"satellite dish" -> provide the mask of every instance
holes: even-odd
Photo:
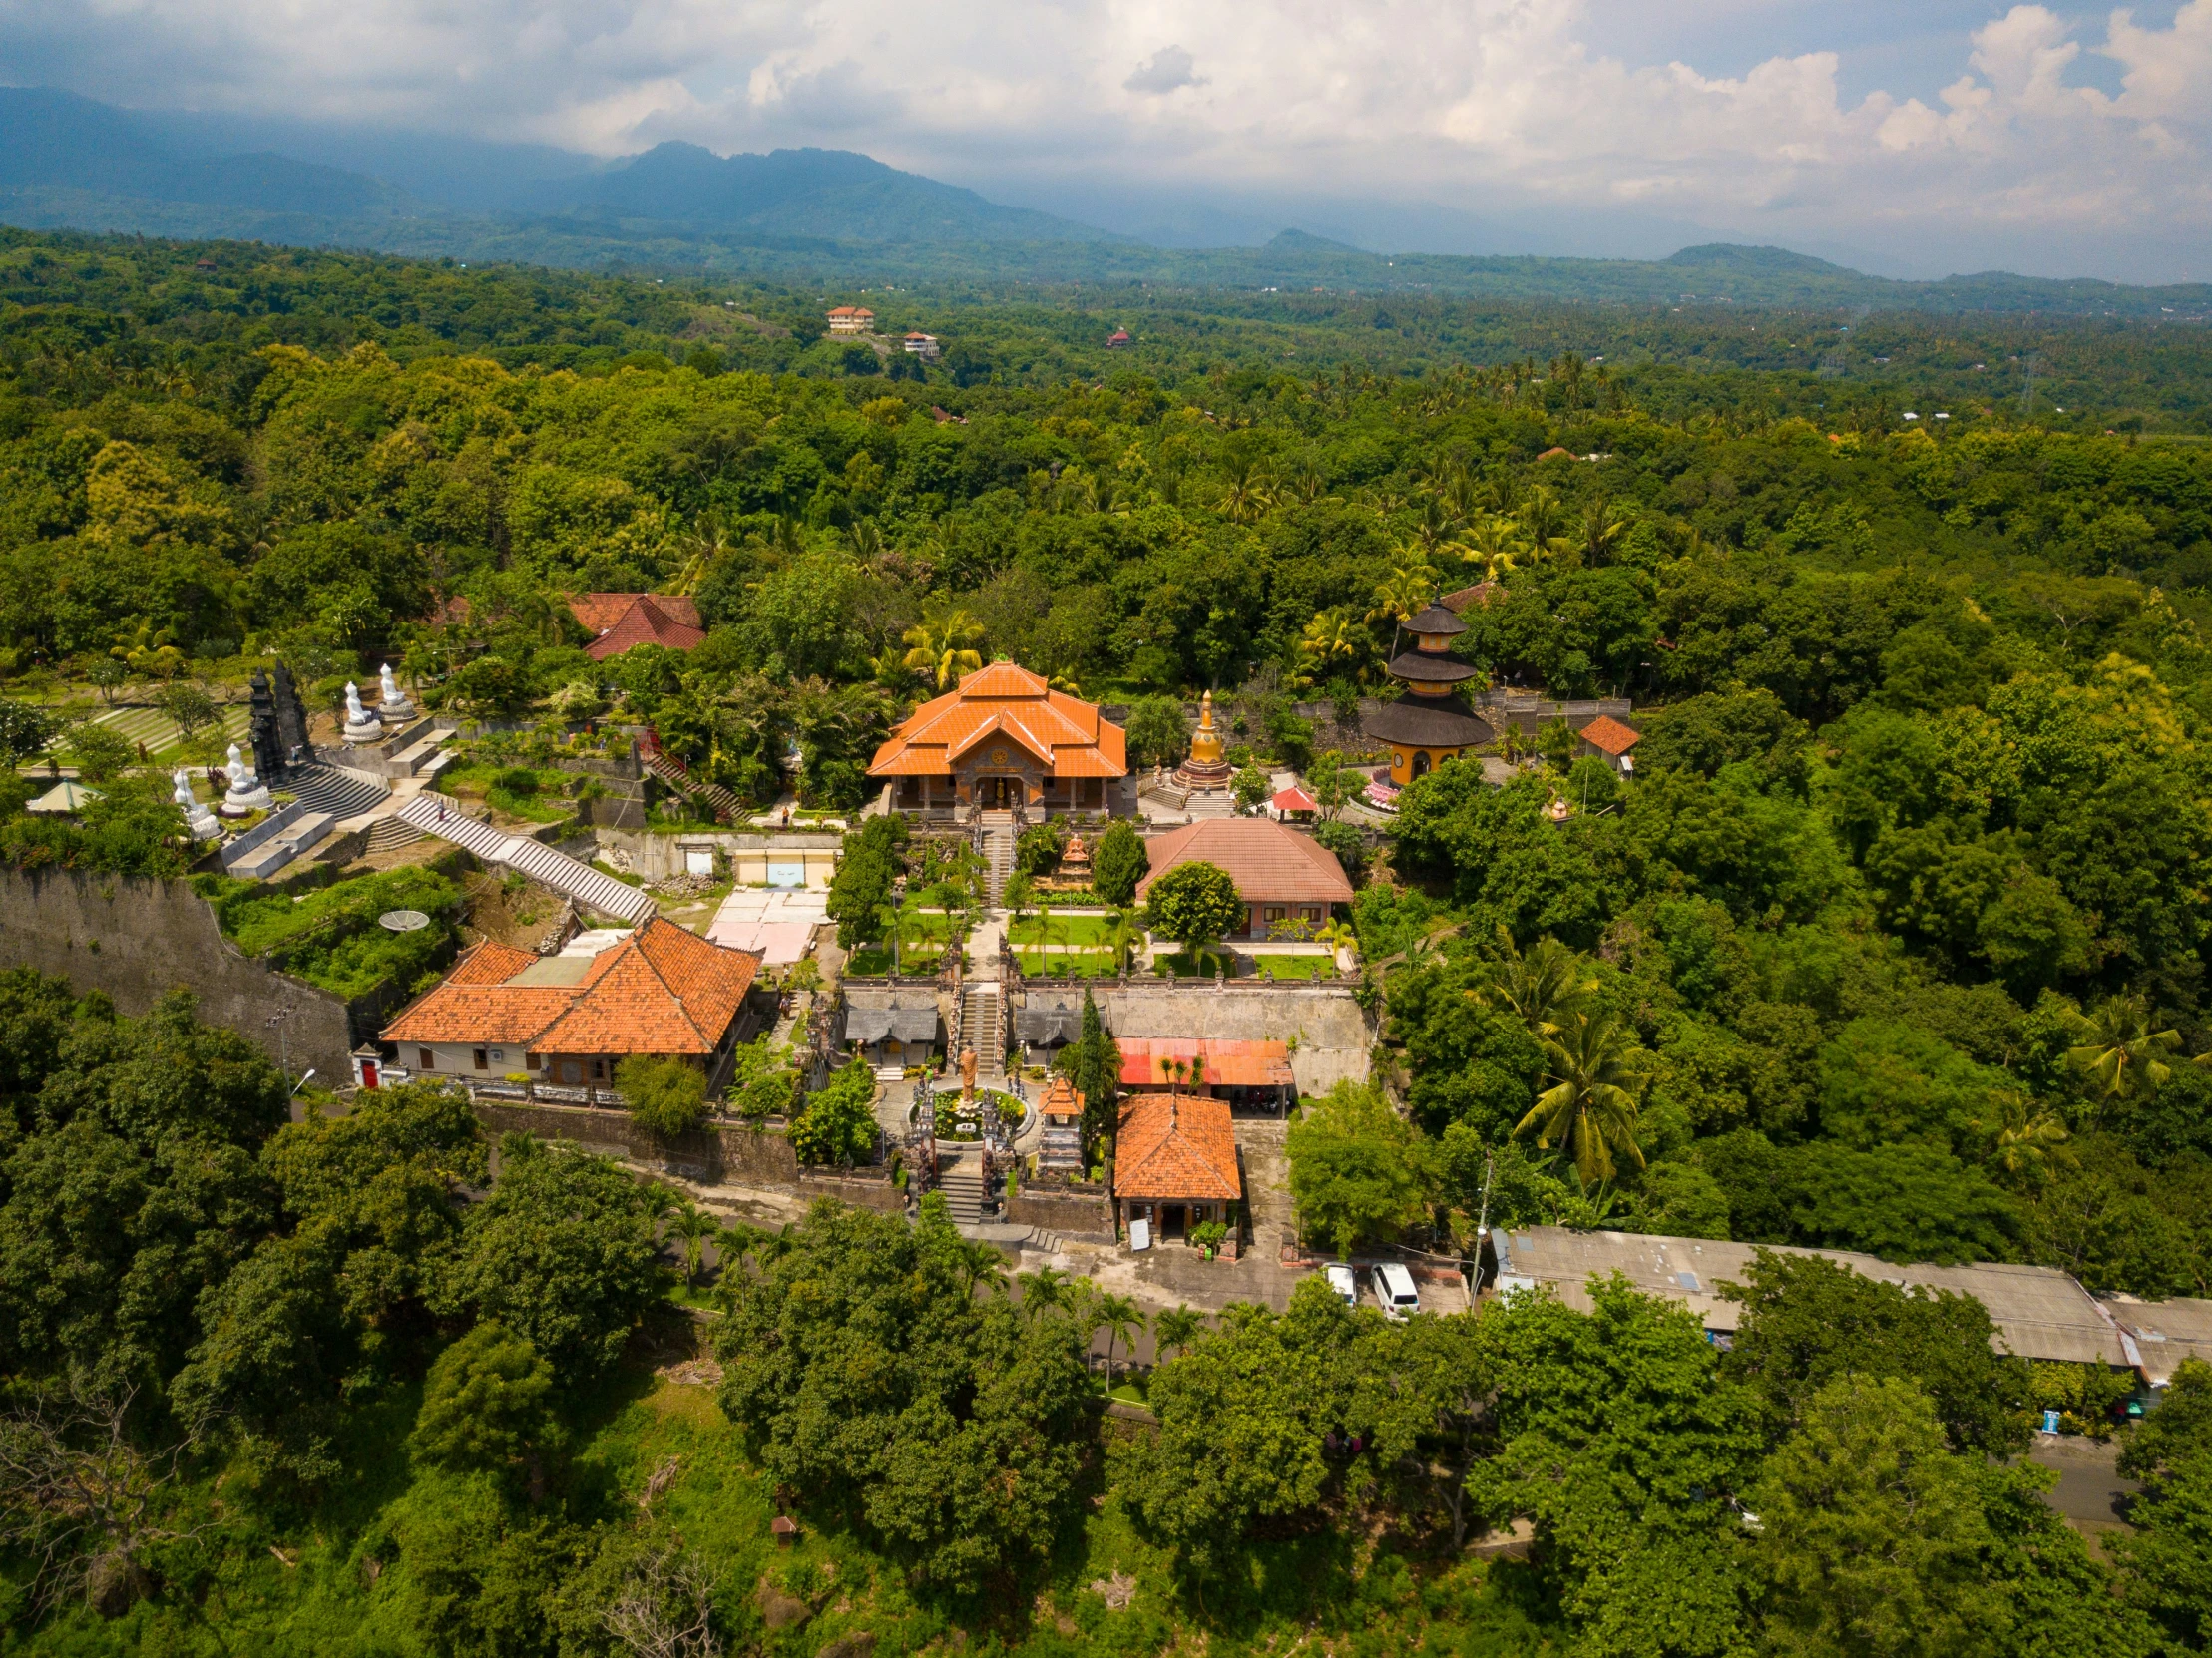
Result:
[[[420,911],[403,909],[384,913],[378,918],[380,926],[395,933],[404,933],[423,929],[430,925],[430,916]]]

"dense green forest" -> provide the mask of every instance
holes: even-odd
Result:
[[[1367,752],[1356,720],[1407,614],[1487,580],[1455,648],[1495,682],[1633,698],[1642,735],[1628,781],[1541,731],[1509,787],[1456,763],[1415,784],[1371,837],[1332,824],[1364,882],[1353,910],[1387,1074],[1322,1102],[1292,1133],[1293,1193],[1316,1240],[1471,1239],[1488,1164],[1491,1218],[2063,1266],[2095,1291],[2202,1296],[2212,1275],[2212,464],[2201,331],[2143,322],[1495,306],[1338,295],[869,293],[886,326],[939,332],[943,363],[818,336],[824,294],[212,245],[9,235],[0,251],[0,742],[90,761],[109,793],[81,827],[0,814],[0,852],[19,865],[181,870],[167,793],[79,721],[112,694],[163,696],[281,654],[324,704],[387,651],[434,706],[516,722],[549,746],[596,714],[647,722],[709,779],[765,802],[795,748],[802,802],[851,807],[887,724],[963,660],[1006,654],[1130,713],[1140,759],[1175,757],[1185,695],[1219,690],[1238,750],[1324,779]],[[1535,1653],[2136,1653],[2203,1650],[2212,1379],[2190,1371],[2125,1452],[2151,1481],[2132,1537],[2095,1557],[2041,1505],[2017,1451],[2039,1407],[2101,1432],[2110,1377],[1991,1357],[1983,1311],[1776,1261],[1747,1286],[1747,1334],[1723,1357],[1688,1317],[1624,1293],[1388,1328],[1319,1295],[1160,1336],[1149,1433],[1101,1421],[1085,1353],[1110,1299],[1035,1277],[1010,1294],[955,1232],[827,1210],[787,1237],[728,1242],[712,1392],[653,1377],[684,1347],[658,1195],[593,1160],[511,1144],[499,1161],[444,1095],[403,1092],[339,1120],[287,1125],[275,1071],[178,1006],[138,1023],[23,975],[0,1007],[0,1311],[8,1650],[482,1652],[1030,1649]],[[694,595],[707,641],[592,663],[562,594],[650,589]],[[1463,1555],[1466,1535],[1520,1518],[1539,1544],[1526,1564]],[[778,1510],[803,1524],[789,1555],[766,1532]]]

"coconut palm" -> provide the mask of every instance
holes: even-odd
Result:
[[[962,1239],[959,1263],[965,1293],[972,1298],[978,1289],[988,1289],[1002,1294],[1007,1290],[1009,1281],[1005,1257],[995,1245],[985,1241]]]
[[[939,690],[949,689],[965,674],[979,670],[985,664],[977,646],[983,641],[984,628],[968,612],[957,609],[926,617],[902,634],[902,641],[911,647],[903,660],[906,668],[933,682]]]
[[[1491,966],[1482,984],[1466,993],[1482,1006],[1515,1014],[1539,1039],[1554,1037],[1585,996],[1598,984],[1574,952],[1548,936],[1524,957],[1505,928],[1499,929],[1503,958]]]
[[[705,573],[727,555],[733,545],[725,521],[719,512],[708,510],[695,515],[678,539],[685,552],[684,566],[669,591],[676,596],[690,595]]]
[[[1187,1351],[1205,1331],[1205,1316],[1183,1304],[1155,1315],[1152,1321],[1156,1352],[1160,1356],[1179,1355]]]
[[[1313,679],[1322,679],[1333,673],[1362,666],[1373,646],[1362,622],[1346,608],[1339,607],[1321,612],[1312,618],[1299,639],[1298,650],[1302,670]]]
[[[1370,608],[1366,615],[1366,621],[1402,622],[1428,606],[1436,591],[1437,573],[1431,565],[1416,559],[1391,568],[1390,574],[1376,588]]]
[[[703,1210],[687,1204],[669,1216],[668,1235],[681,1241],[687,1284],[695,1283],[701,1270],[703,1247],[707,1240],[720,1238],[721,1226],[717,1219]]]
[[[1573,546],[1565,534],[1566,512],[1560,498],[1546,485],[1533,488],[1517,516],[1530,546],[1540,555],[1567,553]]]
[[[1976,1127],[1994,1136],[1990,1160],[2008,1175],[2040,1176],[2051,1163],[2075,1161],[2068,1144],[2069,1133],[2055,1111],[2039,1104],[2023,1090],[2009,1089],[1992,1094],[1991,1115],[1976,1122]]]
[[[1626,531],[1629,521],[1615,513],[1610,504],[1601,497],[1593,497],[1585,507],[1580,528],[1580,552],[1586,564],[1594,567],[1609,562],[1615,546]]]
[[[1022,1292],[1022,1306],[1025,1311],[1036,1313],[1055,1308],[1067,1309],[1071,1298],[1071,1282],[1069,1274],[1046,1265],[1033,1273],[1020,1275],[1017,1280]]]
[[[1522,538],[1518,521],[1502,514],[1478,517],[1457,545],[1461,558],[1480,571],[1485,581],[1498,582],[1530,558],[1532,551]]]
[[[1108,1387],[1112,1385],[1114,1377],[1114,1350],[1117,1339],[1123,1346],[1131,1346],[1135,1335],[1145,1328],[1146,1322],[1140,1310],[1131,1297],[1116,1293],[1106,1293],[1098,1298],[1093,1310],[1094,1330],[1105,1329],[1108,1339],[1106,1358]]]
[[[1233,524],[1248,525],[1256,522],[1277,504],[1276,492],[1257,461],[1249,458],[1240,458],[1231,463],[1224,482],[1219,509]]]
[[[2157,1056],[2177,1049],[2182,1041],[2176,1030],[2152,1031],[2149,1008],[2139,992],[2108,997],[2083,1024],[2084,1041],[2067,1049],[2067,1061],[2091,1080],[2095,1093],[2105,1098],[2123,1098],[2151,1094],[2170,1077],[2170,1067]]]
[[[1570,1015],[1544,1043],[1551,1086],[1539,1093],[1534,1106],[1515,1128],[1516,1137],[1535,1136],[1541,1149],[1556,1145],[1573,1161],[1585,1188],[1612,1177],[1619,1158],[1640,1169],[1645,1162],[1636,1141],[1641,1049],[1609,1013]]]

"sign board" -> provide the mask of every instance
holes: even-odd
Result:
[[[1151,1244],[1151,1231],[1149,1219],[1139,1218],[1131,1221],[1129,1227],[1129,1243],[1132,1251],[1141,1251],[1148,1250]]]
[[[712,878],[714,872],[714,855],[711,848],[684,848],[685,872],[688,876]]]
[[[800,888],[806,885],[805,864],[803,859],[780,859],[770,858],[767,863],[767,885],[772,888]]]

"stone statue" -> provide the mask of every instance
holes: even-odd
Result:
[[[180,767],[173,774],[174,791],[173,799],[183,812],[193,839],[203,841],[220,838],[221,830],[214,814],[193,793],[190,770]]]
[[[978,1061],[976,1051],[972,1047],[962,1049],[959,1061],[959,1068],[962,1081],[962,1100],[964,1104],[972,1104],[975,1098]]]
[[[381,715],[385,721],[394,723],[413,718],[417,710],[398,684],[391,665],[387,662],[380,667]]]
[[[361,701],[357,685],[349,680],[345,687],[346,720],[343,729],[344,740],[349,744],[358,746],[379,741],[383,736],[382,724],[376,713],[365,708]]]
[[[243,759],[237,743],[228,745],[226,770],[229,780],[229,786],[220,810],[222,816],[234,818],[272,809],[273,801],[267,788]]]

